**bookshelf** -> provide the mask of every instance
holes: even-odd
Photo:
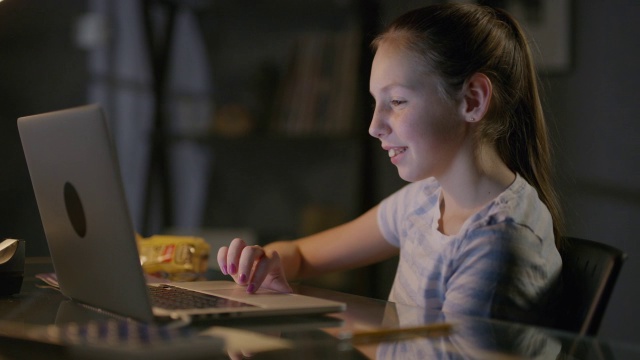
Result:
[[[250,135],[319,136],[352,136],[358,132],[358,124],[362,118],[361,99],[364,79],[362,69],[366,32],[363,13],[370,7],[370,1],[358,0],[321,1],[274,0],[267,2],[213,2],[199,14],[212,65],[212,81],[216,89],[215,102],[218,109],[212,123],[213,132],[218,136],[231,133],[233,137]]]
[[[313,135],[339,136],[352,134],[354,130],[358,84],[358,69],[360,65],[360,45],[362,41],[361,28],[352,25],[349,29],[338,31],[319,31],[302,33],[295,40],[291,59],[281,85],[281,89],[277,98],[278,102],[272,123],[273,132],[290,136]]]
[[[260,244],[279,239],[292,239],[353,219],[378,201],[374,196],[375,176],[372,149],[380,146],[367,134],[370,112],[364,101],[368,93],[368,79],[371,57],[368,45],[377,28],[377,6],[374,1],[360,0],[323,1],[272,0],[268,2],[211,2],[199,15],[212,66],[216,110],[208,131],[183,129],[172,137],[172,141],[208,144],[214,154],[204,227],[221,228],[253,228]],[[322,285],[365,295],[377,296],[376,282],[368,280],[376,275],[375,267],[351,272],[331,275],[318,281]]]
[[[178,134],[182,141],[189,139],[209,144],[215,150],[206,226],[258,226],[257,233],[265,233],[265,241],[282,236],[297,236],[303,231],[299,214],[310,208],[337,208],[336,213],[343,213],[345,219],[355,216],[373,204],[370,148],[372,141],[367,133],[369,115],[363,100],[368,92],[368,75],[370,64],[367,36],[374,33],[376,2],[360,0],[320,1],[273,0],[268,2],[213,2],[199,14],[211,62],[216,111],[208,133]],[[273,196],[272,215],[278,219],[289,219],[289,226],[267,224],[259,216],[247,217],[251,209],[239,210],[236,216],[225,213],[226,194],[246,189],[243,193],[251,193],[257,185],[234,186],[230,173],[237,178],[269,183],[272,177],[286,178],[290,185]],[[247,195],[241,203],[251,203],[261,194]],[[295,184],[301,182],[318,185],[314,191]],[[300,187],[300,193],[292,199],[286,192]],[[332,177],[340,177],[344,179],[327,186]],[[305,179],[308,173],[317,174],[318,179]],[[343,194],[338,200],[330,200],[335,192]],[[279,188],[279,184],[272,184],[268,191]],[[224,192],[219,189],[223,183],[227,183]]]

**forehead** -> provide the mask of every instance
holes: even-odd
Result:
[[[420,88],[428,84],[434,85],[435,81],[435,76],[428,71],[423,61],[414,53],[398,45],[388,42],[382,42],[378,48],[374,57],[372,65],[370,82],[371,90],[380,90],[391,85],[395,85],[415,89]]]

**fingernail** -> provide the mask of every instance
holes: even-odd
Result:
[[[247,292],[249,293],[253,293],[255,290],[255,285],[254,283],[250,283],[247,288]]]
[[[229,274],[233,275],[236,274],[237,270],[235,264],[232,263],[230,266],[229,270]]]
[[[239,278],[239,280],[241,283],[245,283],[247,279],[245,274],[241,274]]]
[[[224,266],[221,266],[221,271],[224,275],[228,275],[228,273],[226,265],[222,265]]]

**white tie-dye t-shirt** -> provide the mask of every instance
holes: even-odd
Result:
[[[399,264],[389,300],[443,312],[532,322],[544,315],[545,308],[556,290],[556,282],[560,274],[561,258],[555,246],[551,217],[547,208],[540,200],[534,188],[518,175],[512,185],[464,223],[458,234],[449,236],[441,233],[439,229],[441,187],[435,179],[431,178],[410,184],[381,202],[378,214],[378,224],[383,235],[388,242],[400,248]]]

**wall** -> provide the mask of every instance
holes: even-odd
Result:
[[[601,241],[618,247],[626,251],[629,257],[623,269],[601,328],[601,336],[640,342],[640,293],[636,281],[640,271],[640,243],[636,240],[640,230],[640,119],[636,110],[640,95],[637,87],[640,82],[640,49],[637,38],[640,27],[640,2],[624,0],[603,1],[575,1],[574,7],[573,42],[574,59],[572,68],[565,74],[545,78],[547,85],[547,99],[550,117],[557,128],[556,141],[558,166],[557,170],[565,203],[569,234]]]
[[[26,240],[27,255],[42,255],[48,253],[17,131],[16,122],[18,117],[79,105],[84,101],[87,82],[84,55],[74,44],[74,22],[84,7],[84,0],[5,0],[0,3],[0,118],[0,143],[2,147],[0,158],[0,232],[0,238],[14,237]]]

